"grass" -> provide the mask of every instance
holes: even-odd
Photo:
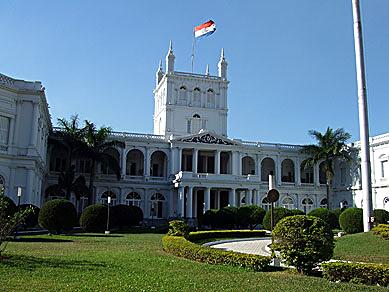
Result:
[[[371,231],[367,233],[359,233],[355,234],[347,235],[336,240],[336,243],[334,253],[334,259],[347,260],[352,261],[389,264],[389,241],[382,238],[373,234]]]
[[[262,273],[249,271],[242,268],[217,265],[211,265],[194,262],[167,254],[161,248],[161,234],[120,234],[109,236],[81,234],[72,236],[36,236],[24,237],[21,241],[9,243],[6,255],[10,258],[0,261],[0,291],[7,291],[317,291],[384,291],[383,288],[366,286],[344,283],[332,283],[320,278],[303,276],[287,271]]]

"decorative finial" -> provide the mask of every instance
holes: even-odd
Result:
[[[169,52],[173,52],[172,41],[170,40],[169,48]]]
[[[162,69],[162,59],[160,59],[159,66],[159,71],[162,71],[163,67]]]
[[[221,51],[221,59],[222,59],[226,58],[224,56],[224,48],[222,48]]]
[[[210,75],[209,72],[209,64],[206,65],[206,71],[205,73],[208,77]]]

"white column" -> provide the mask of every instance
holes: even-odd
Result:
[[[187,208],[186,217],[189,218],[193,218],[193,187],[189,186],[191,187],[188,187],[187,198],[187,202],[186,206]]]
[[[15,145],[19,144],[18,143],[19,132],[21,117],[21,110],[22,104],[21,100],[16,100],[16,114],[14,130],[13,143]]]
[[[261,157],[258,155],[256,155],[256,175],[259,176],[259,180],[261,181]]]
[[[37,102],[33,102],[33,114],[31,128],[30,145],[32,146],[36,146],[37,141],[38,127],[39,109],[39,103]]]
[[[260,205],[259,190],[254,190],[255,194],[255,203],[257,206],[261,206]]]
[[[242,153],[238,153],[238,175],[242,175]]]
[[[215,174],[220,174],[220,152],[221,154],[220,150],[216,150],[215,161]]]
[[[13,138],[14,140],[14,134],[15,130],[14,132],[15,122],[15,118],[11,118],[10,121],[9,131],[8,144],[9,145],[8,149],[8,153],[11,153],[12,149],[11,150],[12,146],[10,146],[14,144]]]
[[[126,157],[125,152],[126,154],[126,150],[124,147],[121,152],[121,174],[123,178],[126,174]]]
[[[282,170],[281,163],[282,162],[279,156],[277,156],[276,161],[276,183],[277,185],[281,185],[282,182],[281,181]]]
[[[178,154],[177,167],[177,169],[178,167],[177,172],[180,172],[182,169],[182,149],[180,148],[178,148]]]
[[[235,189],[230,189],[229,192],[229,202],[230,206],[236,206],[236,198]]]
[[[248,189],[245,192],[245,197],[246,205],[252,205],[252,191]]]
[[[316,186],[320,186],[319,171],[319,164],[315,164],[313,168],[314,172],[314,183]]]
[[[147,177],[151,176],[150,175],[150,162],[148,152],[149,152],[147,147],[145,147],[144,156],[144,175]]]
[[[207,187],[204,192],[204,204],[205,202],[204,208],[204,212],[208,210],[210,210],[210,190],[212,190],[208,187]]]
[[[296,185],[300,186],[301,184],[301,175],[300,166],[301,162],[300,159],[296,159],[295,164],[295,181]]]
[[[177,216],[179,217],[183,217],[184,215],[185,202],[184,197],[184,186],[183,188],[182,186],[178,188],[178,192],[177,209]]]
[[[193,173],[197,173],[198,161],[198,149],[193,149],[192,162],[192,169]]]
[[[168,204],[169,208],[169,217],[174,217],[174,189],[171,189],[169,193],[169,200]]]
[[[193,196],[194,200],[193,198],[194,203],[192,211],[193,218],[197,218],[197,207],[198,209],[197,202],[197,197],[198,195],[197,190],[194,190],[193,192]]]

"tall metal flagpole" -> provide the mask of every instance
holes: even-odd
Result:
[[[192,48],[191,63],[191,73],[193,73],[194,63],[195,46],[195,40],[196,42],[195,33],[193,30],[193,39]]]
[[[360,0],[352,0],[354,27],[354,37],[356,60],[356,71],[358,87],[358,100],[360,132],[361,162],[362,189],[363,197],[363,217],[364,231],[366,232],[371,229],[372,205],[372,198],[371,175],[370,162],[369,139],[368,114],[367,105],[366,80],[365,75],[365,69],[363,45],[362,32],[362,26],[360,14]]]

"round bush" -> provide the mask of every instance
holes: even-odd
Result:
[[[374,223],[375,225],[382,224],[388,224],[389,222],[389,212],[383,209],[375,209],[373,212],[374,219]]]
[[[292,209],[294,210],[290,210],[291,214],[291,216],[298,215],[305,215],[304,211],[303,211],[299,209]]]
[[[238,208],[233,206],[226,206],[228,207],[224,207],[218,211],[218,217],[219,217],[218,221],[222,222],[221,226],[219,227],[232,228],[237,225],[237,212]]]
[[[355,233],[362,232],[363,230],[363,210],[360,208],[349,208],[342,212],[339,218],[340,227],[346,232],[350,234]]]
[[[188,224],[181,220],[173,220],[169,222],[169,229],[167,235],[172,236],[180,236],[187,237],[189,234],[189,228]]]
[[[218,217],[217,219],[217,214],[218,210],[216,209],[209,209],[211,210],[207,210],[203,215],[202,220],[202,225],[210,226],[213,227],[211,228],[216,227],[217,223],[216,224]]]
[[[274,226],[282,219],[288,216],[292,216],[292,211],[288,209],[281,207],[276,207],[278,208],[274,208]],[[263,228],[269,230],[271,229],[271,213],[270,208],[266,213],[263,220]]]
[[[12,216],[13,216],[17,210],[16,204],[15,204],[11,198],[2,194],[0,194],[0,200],[4,203],[5,207],[3,210],[3,214],[0,215],[7,217]]]
[[[133,214],[130,207],[131,206],[119,204],[112,207],[111,208],[111,226],[121,228],[129,227],[134,224],[132,223],[135,221],[133,217]]]
[[[103,231],[106,229],[107,217],[107,206],[99,204],[95,204],[89,206],[84,209],[80,217],[80,227],[84,230],[88,232],[98,232]]]
[[[39,213],[38,220],[40,226],[47,229],[51,232],[59,233],[62,231],[67,231],[71,230],[77,223],[77,215],[76,210],[74,206],[70,201],[62,199],[55,199],[45,203],[42,207]]]
[[[342,212],[346,210],[348,208],[344,207],[343,208],[339,208],[335,209],[332,211],[335,215],[337,219],[337,223],[336,228],[340,228],[339,222],[339,218]]]
[[[301,215],[296,215],[294,216],[289,216],[279,221],[272,233],[274,241],[272,248],[274,250],[280,251],[281,256],[286,262],[289,265],[295,266],[298,272],[306,274],[309,274],[318,263],[331,259],[333,252],[334,246],[332,230],[327,223],[317,217]]]
[[[137,225],[141,224],[140,223],[143,219],[143,212],[141,208],[137,206],[130,206],[130,210],[132,214],[132,217],[131,226]]]
[[[37,226],[38,222],[38,218],[40,210],[40,208],[34,205],[30,204],[23,204],[19,206],[21,211],[26,209],[30,207],[32,208],[32,212],[28,214],[24,221],[24,226],[27,228],[31,228]]]
[[[243,228],[247,228],[249,225],[250,229],[252,229],[257,225],[262,223],[266,212],[264,209],[258,206],[254,205],[251,205],[247,206],[243,206],[238,208],[237,213],[237,221],[239,226]]]
[[[321,219],[327,223],[333,229],[337,228],[338,224],[338,220],[335,214],[329,210],[325,208],[318,208],[309,212],[307,215],[317,217]]]

